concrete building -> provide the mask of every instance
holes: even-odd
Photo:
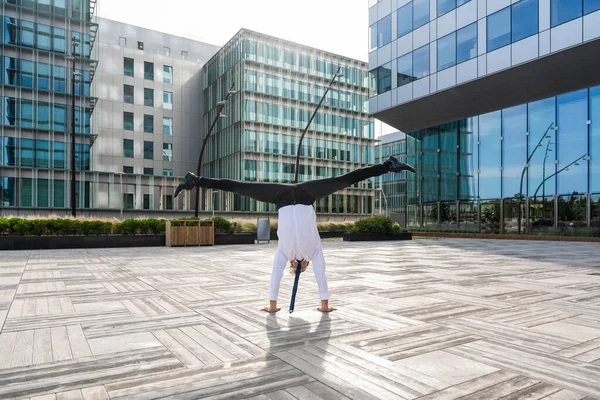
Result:
[[[369,66],[375,90],[370,98],[370,111],[373,116],[407,133],[414,141],[407,141],[407,160],[417,166],[418,174],[408,177],[407,196],[408,225],[444,225],[491,232],[513,232],[544,229],[585,228],[600,225],[600,146],[600,78],[600,2],[593,0],[385,0],[371,2],[369,12],[371,38],[370,43]]]

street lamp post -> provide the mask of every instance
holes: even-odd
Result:
[[[332,77],[330,82],[316,107],[311,116],[308,122],[301,135],[298,146],[297,151],[297,155],[296,162],[294,183],[298,183],[299,166],[300,154],[302,143],[305,135],[316,114],[321,106],[327,94],[334,82],[337,77],[344,76],[341,72],[341,65]]]
[[[217,102],[217,113],[215,117],[203,142],[200,153],[197,168],[196,174],[199,178],[201,171],[201,167],[203,154],[207,143],[210,136],[219,118],[223,118],[227,116],[221,114],[225,106],[227,101],[231,95],[236,93],[235,89],[234,91],[235,83],[233,83],[228,91],[226,96],[224,100]],[[200,189],[198,186],[196,189],[195,212],[195,217],[198,217],[199,213],[199,201]]]
[[[123,178],[124,172],[117,172],[120,178],[120,184],[121,200],[120,205],[121,203],[120,215],[120,219],[123,220],[123,216],[124,202],[125,199],[123,189]]]
[[[550,124],[544,133],[528,158],[524,167],[522,171],[520,183],[520,188],[518,202],[518,233],[521,234],[521,203],[523,196],[523,190],[522,188],[525,171],[527,171],[529,167],[529,163],[537,150],[541,145],[543,139],[548,137],[547,134],[551,127],[552,127],[553,123]]]
[[[64,58],[72,61],[71,74],[71,161],[71,193],[70,197],[71,205],[71,212],[73,217],[76,217],[76,201],[77,197],[76,188],[76,143],[75,128],[76,124],[75,111],[75,87],[76,77],[82,75],[76,69],[76,63],[75,50],[78,45],[76,37],[73,36],[71,40],[71,55]]]

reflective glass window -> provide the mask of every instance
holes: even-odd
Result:
[[[528,180],[528,196],[531,197],[542,180],[555,172],[556,142],[555,130],[551,128],[555,126],[555,104],[556,98],[552,97],[534,102],[528,104],[528,157],[531,157],[527,174]],[[551,179],[546,181],[539,193],[538,196],[555,194],[555,179]],[[536,147],[539,142],[540,146]]]
[[[21,20],[21,27],[20,25],[21,33],[21,38],[20,43],[22,46],[33,47],[35,46],[35,24],[32,22]]]
[[[378,95],[385,92],[391,90],[391,62],[386,64],[378,68],[377,89]]]
[[[34,167],[34,139],[24,139],[22,138],[20,142],[20,165],[23,167]]]
[[[154,80],[154,64],[150,62],[144,62],[144,79],[149,80]]]
[[[50,103],[42,102],[38,102],[37,107],[37,125],[38,129],[42,129],[49,130],[51,127],[51,107]]]
[[[144,106],[153,107],[154,107],[154,90],[150,88],[144,88]]]
[[[479,195],[482,200],[501,198],[501,151],[499,151],[501,147],[500,139],[501,135],[501,110],[479,116],[479,158],[480,162],[479,187]]]
[[[134,104],[134,87],[131,85],[123,85],[123,93],[124,103],[130,104]]]
[[[123,115],[123,129],[126,130],[133,131],[134,129],[134,114],[130,112],[124,112]]]
[[[153,133],[154,117],[153,115],[144,114],[144,132],[147,133]]]
[[[588,111],[588,89],[577,91],[557,96],[557,113],[558,117],[557,124],[559,128],[557,132],[558,162],[557,169],[561,170],[581,157],[588,154],[588,127],[587,123]],[[588,192],[588,175],[587,160],[580,159],[576,164],[557,174],[558,188],[558,194],[570,195],[576,192],[582,194]]]
[[[456,31],[438,40],[437,45],[437,59],[438,71],[440,71],[455,65],[456,63]]]
[[[2,57],[2,73],[1,82],[4,84],[16,86],[19,85],[19,66],[20,62],[19,59],[11,57]]]
[[[457,64],[458,64],[471,59],[477,56],[477,23],[473,23],[457,31]]]
[[[33,186],[32,182],[33,182],[31,178],[20,178],[20,187],[19,196],[20,194],[19,205],[22,207],[33,207]]]
[[[380,48],[387,44],[391,41],[391,14],[377,22],[377,44],[378,48]]]
[[[32,128],[34,127],[34,104],[32,100],[21,99],[20,125],[21,127]]]
[[[143,170],[143,174],[146,175],[153,175],[153,168],[149,167],[144,167]],[[145,203],[146,205],[146,196],[150,196],[148,194],[144,194],[144,205]],[[145,205],[144,208],[147,209],[149,209],[149,205],[148,207]]]
[[[130,139],[123,139],[123,157],[126,158],[133,158],[134,156],[134,141]]]
[[[65,53],[66,49],[66,36],[65,29],[54,27],[53,28],[53,50],[56,52]]]
[[[53,129],[56,131],[66,131],[66,105],[60,104],[53,104]]]
[[[131,58],[124,57],[124,76],[134,77],[134,60]]]
[[[41,140],[37,139],[36,142],[36,166],[39,168],[49,168],[50,164],[50,150],[49,141],[45,140]]]
[[[155,143],[148,141],[144,141],[144,159],[153,160],[153,144]]]
[[[584,0],[584,14],[587,14],[595,11],[600,10],[600,0]]]
[[[413,64],[412,66],[413,59],[412,52],[401,57],[397,61],[397,82],[398,86],[402,86],[408,84],[414,80],[413,73]]]
[[[11,44],[15,44],[15,45],[19,43],[19,39],[18,32],[19,34],[18,25],[18,21],[16,18],[8,17],[4,17],[3,41],[3,43]]]
[[[412,31],[413,29],[413,2],[410,2],[397,10],[397,37],[400,37]]]
[[[63,142],[53,142],[53,168],[58,169],[65,169],[65,143]]]
[[[50,64],[41,63],[37,63],[37,87],[39,90],[43,90],[47,91],[50,90],[51,68]]]
[[[173,134],[173,119],[170,117],[163,117],[163,134],[168,136],[172,136]]]
[[[413,29],[416,29],[428,23],[430,19],[430,0],[413,0]]]
[[[526,134],[527,128],[527,108],[525,104],[502,110],[502,169],[502,197],[510,199],[521,192],[520,179],[527,160],[527,138]],[[526,181],[524,179],[522,191],[524,195],[526,190]]]
[[[45,179],[41,179],[37,178],[37,207],[41,207],[45,208],[50,207],[50,197],[49,184],[49,180]]]
[[[437,0],[437,15],[438,17],[456,8],[456,0]]]
[[[590,106],[590,112],[589,112],[591,121],[590,130],[590,134],[589,155],[591,159],[590,162],[590,192],[600,193],[600,86],[596,86],[591,88],[590,89]]]
[[[65,67],[58,66],[53,64],[53,73],[52,77],[53,83],[53,90],[56,92],[65,93],[66,87],[66,71]]]
[[[429,67],[430,69],[430,52],[429,45],[426,45],[418,49],[413,52],[413,73],[414,79],[419,79],[426,76],[430,74]]]
[[[581,0],[551,0],[551,26],[554,27],[561,24],[582,16],[582,10],[583,5]]]
[[[163,143],[163,161],[173,161],[173,153],[172,144],[170,143]]]
[[[511,17],[510,12],[510,7],[508,7],[487,17],[487,51],[489,52],[510,44],[511,40],[511,28],[510,21]]]
[[[133,174],[134,172],[134,167],[132,166],[123,166],[123,172],[127,174]]]
[[[520,1],[512,5],[512,37],[511,41],[515,42],[538,33],[538,23],[539,17],[538,0],[520,0]]]
[[[172,84],[173,82],[173,67],[171,66],[164,65],[163,68],[163,83]]]
[[[163,94],[163,108],[165,109],[172,110],[173,108],[173,94],[172,92],[164,91]]]
[[[20,82],[20,86],[30,88],[34,88],[34,62],[27,60],[21,60],[20,65],[21,63]]]
[[[51,51],[52,50],[51,33],[51,27],[43,24],[37,23],[37,46],[39,49]]]

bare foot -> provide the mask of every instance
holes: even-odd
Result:
[[[275,313],[281,310],[281,308],[277,308],[265,307],[260,310],[262,311],[271,313]]]
[[[328,306],[329,307],[318,307],[317,310],[324,313],[328,313],[336,310],[336,308]]]

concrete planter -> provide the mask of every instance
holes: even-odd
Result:
[[[257,236],[255,232],[249,233],[232,233],[234,234],[218,233],[214,234],[214,245],[222,245],[245,244],[254,244]]]
[[[144,247],[165,246],[165,234],[157,235],[99,235],[77,236],[0,236],[0,250],[24,250],[47,249],[97,248],[126,247]]]
[[[318,233],[321,239],[338,238],[342,238],[345,232],[346,231],[323,231]],[[271,232],[270,237],[271,240],[278,240],[277,233],[275,232]]]
[[[343,236],[343,241],[387,241],[408,240],[412,240],[412,232],[403,232],[398,235],[391,235],[375,233],[349,232],[345,232]]]

